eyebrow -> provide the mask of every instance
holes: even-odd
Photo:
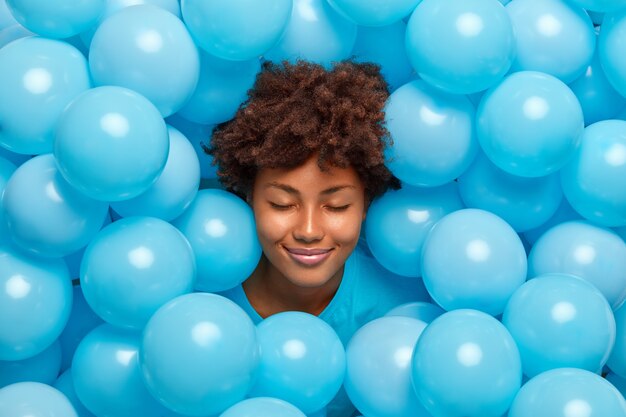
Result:
[[[286,192],[293,195],[299,196],[300,192],[296,189],[286,184],[275,182],[271,182],[266,185],[266,188],[277,188]],[[344,189],[356,189],[356,187],[352,185],[338,185],[326,189],[320,192],[321,195],[328,195],[340,191]]]

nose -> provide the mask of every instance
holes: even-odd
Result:
[[[297,223],[293,229],[293,236],[295,240],[307,243],[318,241],[323,239],[324,235],[323,226],[316,209],[313,207],[309,207],[303,209],[297,219]]]

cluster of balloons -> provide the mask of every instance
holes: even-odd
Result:
[[[293,417],[334,415],[331,406],[346,396],[364,417],[492,417],[626,416],[626,157],[626,0],[81,0],[0,0],[0,416],[154,416]],[[326,322],[306,313],[284,312],[255,325],[242,309],[217,293],[238,286],[253,271],[262,255],[250,206],[217,186],[215,170],[203,148],[216,124],[232,119],[265,60],[310,60],[326,66],[349,57],[379,63],[392,92],[386,106],[386,123],[394,144],[385,151],[389,168],[404,184],[371,203],[363,231],[369,251],[388,271],[424,283],[423,300],[396,308],[359,329],[345,347]]]

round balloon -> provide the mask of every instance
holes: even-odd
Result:
[[[0,415],[4,416],[19,417],[79,417],[72,405],[65,395],[58,390],[48,385],[37,382],[20,382],[0,389]]]
[[[397,22],[409,15],[422,0],[328,0],[334,9],[350,20],[359,25],[366,26],[387,26]]]
[[[219,417],[306,417],[304,413],[290,403],[276,398],[262,397],[256,397],[244,400],[232,406],[222,413]]]
[[[57,389],[65,395],[68,399],[74,408],[79,417],[95,417],[80,401],[77,396],[74,387],[73,379],[71,369],[69,369],[62,374],[61,374],[55,382],[54,381],[53,387]]]
[[[623,72],[626,71],[626,60],[621,52],[625,46],[626,26],[626,9],[607,14],[603,20],[602,28],[598,38],[598,45],[600,62],[607,78],[612,85],[622,96],[626,96],[626,77]]]
[[[0,30],[0,48],[1,48],[13,41],[18,39],[36,35],[19,24],[16,24]]]
[[[571,206],[566,199],[563,198],[559,206],[553,216],[540,226],[524,232],[523,237],[531,246],[535,244],[540,237],[550,229],[558,224],[573,220],[582,220],[582,218]]]
[[[192,144],[198,158],[200,165],[201,175],[201,179],[205,180],[209,179],[214,180],[217,178],[217,168],[213,163],[213,157],[209,155],[205,152],[204,147],[208,146],[214,127],[213,125],[205,125],[192,122],[176,114],[166,119],[167,123],[182,133]]]
[[[587,10],[590,15],[594,12],[604,13],[609,12],[613,12],[626,7],[626,0],[567,0],[568,3],[581,7]]]
[[[384,315],[386,316],[402,316],[416,319],[428,324],[445,312],[440,306],[432,303],[419,301],[417,302],[412,302],[400,305],[392,309]]]

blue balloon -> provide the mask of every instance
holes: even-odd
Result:
[[[243,282],[255,269],[261,256],[262,250],[256,234],[256,228],[252,209],[243,200],[231,193],[217,189],[200,190],[191,206],[179,217],[172,222],[187,238],[195,254],[197,267],[197,279],[195,288],[202,291],[217,292],[232,288]]]
[[[572,6],[561,0],[516,0],[506,5],[506,11],[509,13],[515,34],[516,50],[515,59],[511,67],[511,71],[536,71],[549,74],[566,83],[572,82],[583,74],[593,57],[595,46],[595,33],[593,23],[587,13],[580,7]]]
[[[233,302],[217,294],[195,293],[178,297],[161,307],[152,317],[144,329],[140,353],[140,361],[145,381],[151,393],[169,408],[179,413],[197,416],[213,415],[222,412],[244,398],[253,384],[259,361],[259,349],[255,327],[245,312]]]
[[[227,2],[219,1],[193,0],[181,0],[182,15],[186,24],[198,45],[206,51],[219,58],[233,60],[247,60],[261,56],[277,42],[283,33],[288,23],[292,7],[292,0],[231,0]]]
[[[115,85],[131,89],[143,95],[155,105],[164,117],[171,115],[180,109],[191,96],[198,81],[200,68],[200,63],[198,51],[185,25],[175,16],[163,9],[153,5],[146,4],[124,8],[103,21],[94,34],[89,51],[89,63],[92,77],[96,85]]]
[[[576,275],[596,286],[615,310],[626,298],[626,243],[616,234],[611,230],[583,221],[568,221],[556,225],[544,233],[533,246],[528,258],[528,273],[529,277],[550,273],[562,273]]]
[[[365,26],[378,27],[391,25],[410,15],[421,0],[328,0],[334,9],[350,20],[359,25]]]
[[[65,263],[60,259],[49,260],[29,255],[5,244],[0,246],[0,288],[4,288],[0,293],[0,360],[11,361],[26,359],[40,353],[50,346],[59,336],[68,320],[72,304],[72,293],[71,282]]]
[[[266,397],[257,397],[244,400],[232,406],[222,413],[219,417],[306,417],[304,413],[290,403],[279,399]]]
[[[217,166],[213,164],[213,157],[209,155],[204,151],[203,146],[208,146],[214,127],[213,125],[204,125],[191,122],[177,114],[166,118],[167,123],[178,130],[190,141],[193,146],[200,163],[201,177],[204,180],[210,179],[213,180],[217,178]]]
[[[614,346],[608,359],[607,364],[611,371],[623,378],[626,378],[626,304],[623,304],[614,311],[614,315],[616,324],[616,338]]]
[[[43,257],[64,257],[86,246],[101,227],[108,212],[108,204],[86,196],[67,183],[59,171],[52,155],[48,154],[35,157],[21,165],[10,178],[2,196],[2,202],[4,215],[12,240],[23,249]]]
[[[553,216],[544,223],[538,227],[528,230],[523,233],[524,240],[529,243],[530,246],[534,245],[539,238],[551,228],[563,222],[574,220],[582,220],[582,218],[571,206],[566,199],[562,199],[560,204]]]
[[[6,0],[0,2],[0,30],[1,30],[7,27],[12,26],[19,23],[15,19],[11,11],[6,3]]]
[[[4,242],[10,242],[10,238],[9,231],[7,228],[6,222],[4,218],[4,211],[2,205],[2,201],[1,197],[8,181],[17,168],[15,164],[9,160],[4,158],[2,153],[0,153],[0,244]]]
[[[626,0],[567,0],[568,3],[575,5],[582,8],[586,9],[593,19],[593,12],[604,13],[609,12],[613,12],[626,7]]]
[[[450,93],[465,94],[474,93],[490,87],[500,80],[510,68],[515,55],[515,39],[511,21],[503,6],[496,0],[467,0],[460,2],[453,0],[423,0],[412,14],[407,26],[406,47],[409,58],[416,71],[425,81]]]
[[[418,277],[422,276],[421,265],[421,253],[424,241],[428,233],[436,222],[446,215],[464,207],[458,192],[457,184],[453,182],[442,186],[430,188],[423,188],[404,185],[400,190],[388,192],[379,198],[373,201],[368,210],[365,225],[366,240],[371,253],[382,266],[396,274],[411,277]]]
[[[598,37],[598,50],[600,62],[605,73],[606,77],[611,84],[622,96],[626,96],[626,77],[623,72],[626,71],[626,60],[621,52],[626,45],[624,40],[626,35],[626,10],[621,9],[611,13],[607,13],[603,19],[602,28]]]
[[[48,385],[37,382],[20,382],[0,389],[0,415],[4,416],[19,417],[79,417],[67,397],[58,390]]]
[[[84,254],[86,247],[85,247],[71,254],[64,257],[64,259],[68,267],[70,273],[70,277],[74,280],[78,280],[80,277],[80,267]],[[101,229],[112,223],[111,214],[111,209],[109,209],[102,226]]]
[[[246,100],[248,90],[253,86],[257,74],[260,70],[260,62],[259,58],[243,61],[230,61],[217,58],[205,52],[200,53],[200,72],[198,84],[190,98],[178,112],[179,115],[193,122],[200,124],[218,124],[232,119],[240,105]]]
[[[36,35],[30,31],[19,24],[16,24],[0,30],[0,48],[4,47],[13,41],[18,39]]]
[[[52,384],[56,379],[59,373],[61,366],[61,347],[59,342],[55,341],[50,346],[40,353],[36,355],[22,360],[12,361],[4,361],[0,360],[0,388],[14,383],[31,381],[32,382],[39,382],[45,384]]]
[[[618,390],[602,377],[586,370],[570,368],[563,368],[545,372],[528,381],[520,390],[514,400],[508,413],[508,417],[538,417],[571,416],[601,416],[622,417],[626,416],[626,402]]]
[[[58,378],[52,386],[64,394],[70,402],[79,417],[95,417],[80,401],[77,396],[74,387],[73,379],[71,369],[69,369],[58,377]]]
[[[605,120],[586,127],[582,137],[581,144],[570,161],[561,171],[561,179],[563,191],[568,201],[577,212],[587,219],[604,226],[615,227],[626,226],[626,189],[623,185],[623,179],[626,174],[626,121],[620,120]]]
[[[475,310],[456,310],[442,315],[429,324],[419,338],[412,357],[412,380],[416,391],[423,405],[433,416],[500,417],[506,412],[520,387],[522,378],[520,356],[512,337],[503,325],[493,317]]]
[[[156,108],[146,98],[131,90],[113,86],[106,86],[92,89],[84,93],[72,102],[65,110],[58,124],[54,152],[57,164],[64,178],[81,192],[95,199],[107,201],[118,201],[135,197],[144,192],[154,184],[164,168],[167,160],[169,145],[167,130],[163,119]]]
[[[154,312],[170,300],[193,290],[196,274],[194,254],[188,241],[173,225],[156,218],[138,216],[121,219],[103,229],[92,241],[86,249],[81,266],[81,285],[85,299],[91,308],[106,321],[116,326],[142,329]]]
[[[471,163],[478,150],[478,144],[474,132],[474,124],[475,112],[474,107],[465,96],[449,94],[436,89],[420,79],[404,85],[392,93],[387,102],[385,109],[386,124],[393,140],[393,146],[386,149],[385,154],[388,166],[394,175],[407,184],[418,186],[437,186],[446,184],[461,175]]]
[[[89,411],[98,416],[107,416],[114,415],[118,417],[154,416],[167,415],[167,409],[160,404],[149,392],[144,383],[138,358],[140,349],[141,333],[137,331],[118,328],[105,323],[92,330],[79,344],[72,362],[72,377],[75,391],[79,400]]]
[[[124,217],[133,216],[147,216],[159,218],[166,221],[172,220],[184,212],[196,196],[200,182],[200,164],[194,147],[184,135],[173,127],[168,127],[169,141],[169,151],[167,161],[162,172],[154,184],[144,192],[136,197],[130,199],[111,203],[111,207],[119,214]]]
[[[278,62],[285,60],[294,61],[300,59],[317,63],[329,67],[332,63],[349,57],[356,41],[357,26],[342,16],[331,7],[326,0],[293,0],[293,7],[289,21],[283,35],[274,47],[262,55],[265,59]]]
[[[304,312],[288,311],[270,316],[257,325],[257,330],[260,353],[260,362],[255,384],[248,395],[255,397],[274,397],[288,402],[307,414],[315,412],[323,408],[335,397],[343,382],[346,369],[346,356],[342,342],[332,327],[320,318]]]
[[[425,241],[422,254],[422,269],[424,283],[434,301],[446,310],[465,308],[476,309],[495,316],[503,312],[506,304],[511,296],[526,280],[527,264],[525,249],[518,235],[504,220],[492,213],[477,209],[463,209],[443,217],[432,229]]]
[[[524,374],[530,378],[550,369],[569,367],[579,368],[599,373],[607,360],[615,341],[616,333],[616,325],[610,305],[600,291],[587,281],[572,275],[553,273],[540,275],[528,281],[515,292],[507,305],[502,317],[502,322],[515,340],[520,352]]]
[[[90,77],[86,59],[76,48],[64,42],[36,37],[26,37],[12,42],[0,50],[0,121],[2,128],[0,135],[0,145],[15,153],[34,154],[48,153],[52,151],[56,124],[64,108],[79,94],[90,88]]]
[[[384,315],[387,316],[401,316],[413,318],[421,321],[427,324],[431,323],[436,318],[443,314],[446,311],[437,305],[432,303],[419,301],[417,302],[412,302],[400,305],[392,309]]]
[[[50,38],[66,38],[77,34],[87,29],[95,23],[104,10],[106,0],[83,0],[79,1],[71,0],[56,0],[52,2],[45,0],[5,0],[15,18],[20,24],[35,33]]]
[[[529,177],[541,177],[557,171],[571,159],[579,145],[584,127],[583,113],[577,98],[566,84],[554,77],[545,73],[530,71],[521,71],[508,76],[484,95],[477,110],[477,135],[481,146],[487,157],[501,169],[514,175]]]
[[[345,389],[350,399],[359,411],[369,416],[386,417],[428,417],[429,415],[419,401],[411,381],[411,361],[415,345],[427,324],[418,320],[406,317],[382,317],[366,324],[353,335],[346,349],[347,369],[346,368]]]
[[[547,221],[555,213],[563,199],[563,194],[561,189],[560,178],[557,173],[535,178],[522,177],[510,174],[500,169],[481,153],[472,164],[458,179],[458,189],[465,205],[470,208],[476,208],[491,212],[499,216],[512,226],[515,231],[522,232],[539,226]]]

